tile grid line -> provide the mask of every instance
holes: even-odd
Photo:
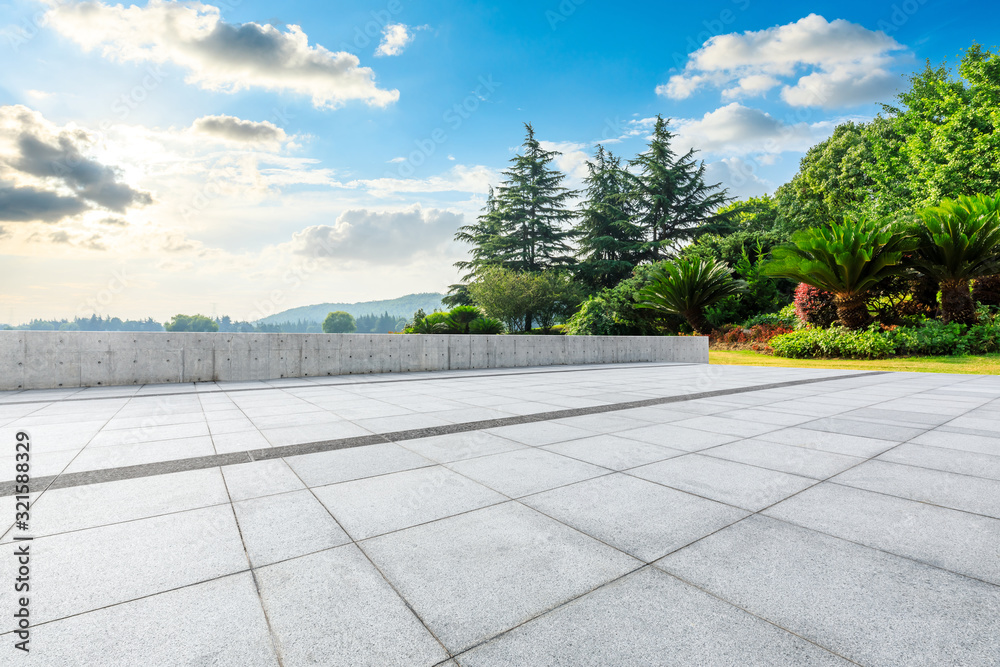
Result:
[[[357,447],[361,446],[459,433],[617,411],[802,385],[883,375],[887,372],[875,371],[846,375],[803,379],[784,382],[755,385],[581,408],[575,408],[419,429],[415,429],[274,447],[115,468],[62,474],[37,478],[32,482],[47,489],[57,489],[221,466]],[[0,482],[0,497],[13,495],[15,482]]]

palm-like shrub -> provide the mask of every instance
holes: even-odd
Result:
[[[480,310],[474,306],[468,305],[454,307],[447,315],[450,327],[454,333],[470,333],[470,323],[475,320],[481,318],[482,314]]]
[[[705,317],[705,309],[726,297],[740,293],[745,283],[733,279],[727,266],[712,259],[699,257],[688,257],[664,263],[651,272],[651,282],[636,293],[636,307],[651,309],[663,314],[683,316],[697,333],[707,335],[711,330],[711,326]]]
[[[484,317],[480,317],[470,322],[468,328],[470,334],[489,334],[493,335],[503,333],[504,329],[504,324],[499,319]]]
[[[885,278],[906,272],[903,254],[915,249],[919,242],[913,232],[905,227],[878,220],[861,219],[801,230],[792,236],[790,244],[775,248],[766,271],[769,275],[797,280],[822,290],[833,293],[838,316],[842,324],[852,329],[863,329],[871,320],[864,294]]]
[[[945,199],[937,206],[925,208],[918,212],[923,223],[920,231],[921,243],[915,258],[915,267],[922,273],[939,281],[941,293],[941,311],[943,321],[973,324],[976,320],[975,304],[970,291],[970,281],[978,277],[996,274],[1000,265],[1000,197],[976,196],[962,196],[956,199]]]

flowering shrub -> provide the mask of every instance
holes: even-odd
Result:
[[[833,294],[816,288],[801,282],[794,292],[794,300],[796,313],[802,322],[820,327],[829,327],[837,321],[838,317]]]
[[[771,351],[768,344],[773,338],[794,331],[793,327],[782,324],[757,324],[748,328],[732,326],[723,327],[713,332],[710,338],[710,344],[717,349],[749,349],[759,351]]]

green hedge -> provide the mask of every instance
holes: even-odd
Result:
[[[777,356],[794,358],[837,357],[871,359],[895,356],[987,354],[1000,351],[1000,323],[991,318],[976,325],[944,324],[933,319],[916,326],[880,328],[877,324],[864,331],[852,331],[839,327],[832,327],[828,329],[808,328],[771,338],[770,345]]]

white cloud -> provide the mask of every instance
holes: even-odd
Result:
[[[570,178],[578,181],[588,177],[587,161],[591,158],[589,154],[582,149],[589,148],[589,144],[572,142],[553,142],[544,140],[539,142],[540,146],[547,151],[555,151],[561,153],[553,159],[557,167]]]
[[[758,109],[750,108],[734,102],[710,112],[698,119],[679,119],[673,122],[678,151],[694,148],[700,151],[731,156],[758,153],[776,154],[786,151],[804,151],[831,133],[836,123],[832,120],[811,124],[803,122],[789,123]]]
[[[405,178],[389,176],[377,179],[366,179],[351,181],[342,186],[348,188],[364,188],[372,195],[378,197],[397,197],[404,194],[415,193],[462,192],[473,193],[486,193],[490,184],[498,182],[499,176],[496,172],[484,166],[475,166],[457,165],[442,174],[424,178]]]
[[[161,0],[150,0],[146,7],[111,5],[92,0],[78,3],[56,5],[45,16],[53,28],[78,43],[87,51],[100,47],[106,57],[121,61],[144,61],[175,64],[189,71],[188,81],[209,90],[228,92],[254,87],[309,95],[315,107],[336,108],[348,101],[358,100],[374,106],[384,106],[398,100],[398,91],[377,88],[372,69],[360,66],[357,56],[344,52],[331,52],[320,45],[310,46],[306,35],[299,26],[290,25],[284,33],[273,26],[254,23],[233,24],[224,22],[217,7],[196,2],[184,3]]]
[[[192,130],[198,133],[242,144],[266,144],[274,146],[278,146],[287,139],[286,131],[267,121],[257,122],[226,115],[203,116],[195,120],[192,125]]]
[[[783,85],[781,99],[794,106],[818,106],[829,108],[857,105],[883,99],[892,93],[897,80],[889,71],[904,47],[883,32],[870,30],[842,19],[828,21],[821,16],[811,14],[795,22],[762,30],[713,36],[689,56],[684,70],[656,88],[658,94],[674,99],[684,99],[706,85],[724,88],[722,96],[728,99],[762,94],[780,85],[779,77],[794,79],[794,83]]]
[[[413,27],[398,23],[384,26],[381,40],[375,52],[375,56],[393,56],[400,55],[406,47],[414,40],[416,31],[422,27]]]
[[[96,139],[84,129],[71,125],[60,127],[48,121],[39,113],[21,105],[0,107],[0,220],[24,222],[54,222],[92,210],[123,212],[129,208],[146,206],[154,202],[151,195],[126,183],[118,166],[97,160],[91,153]]]
[[[705,176],[706,182],[711,184],[720,183],[727,189],[730,196],[742,199],[753,196],[757,196],[774,191],[774,185],[768,181],[757,176],[754,165],[750,162],[737,157],[731,157],[719,161],[706,163]]]
[[[423,210],[419,204],[402,211],[381,212],[364,209],[352,209],[343,212],[333,225],[320,225],[308,227],[294,234],[290,245],[291,253],[312,258],[328,258],[347,262],[358,261],[374,264],[396,264],[404,260],[411,261],[416,254],[437,252],[451,242],[458,227],[463,224],[463,214],[435,209]]]

